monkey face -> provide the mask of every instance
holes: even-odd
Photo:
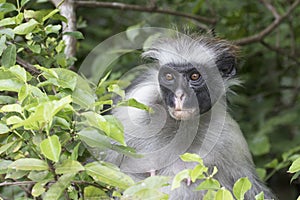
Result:
[[[160,68],[159,75],[159,81],[161,92],[162,97],[171,117],[177,120],[187,120],[195,116],[205,112],[209,110],[211,106],[211,102],[208,90],[206,86],[203,78],[196,68],[189,64],[189,65],[182,66],[178,67],[173,65],[167,65]]]

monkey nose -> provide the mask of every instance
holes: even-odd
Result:
[[[180,89],[181,90],[177,90],[175,93],[176,98],[181,101],[183,101],[185,96],[185,95],[184,91]]]

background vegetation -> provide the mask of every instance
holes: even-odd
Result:
[[[88,53],[100,42],[120,32],[139,27],[189,28],[199,32],[211,32],[217,36],[234,42],[242,47],[241,63],[238,69],[238,75],[243,82],[243,87],[235,88],[238,96],[230,96],[231,108],[230,112],[240,125],[248,142],[262,179],[266,180],[281,199],[296,199],[299,194],[300,144],[300,107],[299,102],[300,78],[300,0],[225,1],[217,0],[210,1],[200,0],[136,1],[132,0],[113,2],[75,1],[12,1],[0,0],[0,124],[0,197],[4,199],[74,199],[100,197],[107,200],[109,195],[120,196],[123,190],[128,196],[140,192],[139,185],[135,185],[130,178],[108,163],[86,162],[90,155],[82,140],[90,147],[110,148],[125,153],[130,153],[131,149],[124,146],[122,135],[122,128],[115,119],[109,116],[103,116],[101,112],[103,104],[111,104],[110,98],[112,93],[122,96],[122,92],[113,80],[119,77],[131,67],[141,62],[138,51],[123,57],[113,66],[113,70],[108,79],[95,86],[91,84],[74,73]],[[169,181],[158,177],[146,182],[150,193],[166,198],[156,190]],[[119,103],[148,109],[133,101],[123,101]],[[109,139],[115,139],[120,145],[110,145]],[[62,27],[62,22],[69,24]]]

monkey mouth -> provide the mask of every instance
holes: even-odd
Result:
[[[195,116],[196,109],[180,109],[170,108],[169,106],[169,112],[172,118],[176,119],[177,120],[187,120],[193,117],[194,116]]]

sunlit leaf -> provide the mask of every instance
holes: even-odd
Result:
[[[10,11],[15,11],[16,9],[15,5],[11,3],[0,3],[0,12],[5,13],[12,12]]]
[[[233,200],[233,197],[231,193],[227,189],[223,188],[222,188],[218,190],[215,197],[215,200]]]
[[[16,46],[14,44],[10,44],[12,45],[6,46],[8,47],[4,50],[2,55],[1,62],[3,66],[9,68],[7,67],[11,67],[15,65],[16,61]]]
[[[288,172],[290,173],[294,173],[300,171],[300,157],[298,158],[294,161],[293,162],[291,166],[289,168]]]
[[[88,186],[84,188],[84,199],[87,200],[106,199],[110,199],[104,191],[99,188],[92,186]]]
[[[203,161],[201,157],[198,155],[196,154],[186,153],[180,156],[180,157],[183,161],[188,162],[197,162],[202,165],[203,165]]]
[[[9,165],[9,168],[17,170],[21,170],[30,171],[34,170],[37,171],[44,170],[48,170],[48,166],[46,162],[42,160],[33,158],[22,158],[15,161]]]
[[[32,19],[29,20],[29,21],[22,24],[21,24],[13,29],[14,33],[20,35],[25,35],[32,32],[38,25],[39,24],[36,20]]]
[[[72,160],[66,160],[61,163],[63,164],[58,165],[56,168],[55,172],[58,174],[74,173],[75,174],[79,172],[79,171],[83,171],[84,169],[84,168],[78,161]]]
[[[244,196],[247,191],[251,189],[252,185],[248,178],[246,177],[238,179],[238,181],[236,181],[233,187],[233,192],[234,196],[238,199],[236,200],[244,200]]]
[[[69,35],[73,37],[78,40],[80,39],[84,39],[84,37],[82,33],[78,31],[74,31],[72,32],[64,32],[64,35]]]
[[[59,139],[57,135],[53,135],[44,140],[40,143],[40,148],[43,155],[47,158],[55,162],[58,162],[60,156],[61,150],[61,145]]]
[[[4,105],[4,106],[0,108],[0,112],[13,112],[22,113],[22,109],[21,105],[17,104],[10,104],[8,105]]]
[[[173,180],[171,190],[173,190],[179,187],[180,187],[181,181],[185,179],[190,178],[190,170],[186,169],[187,170],[184,170],[176,174]]]
[[[106,184],[117,187],[121,189],[125,189],[134,184],[134,181],[127,175],[120,171],[115,169],[115,168],[110,167],[99,162],[94,162],[86,165],[85,168],[87,172],[95,181],[99,181]]]
[[[102,147],[111,148],[112,146],[108,137],[102,134],[97,130],[93,128],[86,128],[77,133],[82,141],[83,141],[88,145],[91,147],[95,147],[97,148]]]
[[[9,132],[9,128],[6,126],[7,125],[1,122],[0,123],[0,135],[5,133]]]
[[[43,198],[43,200],[58,200],[62,194],[65,189],[69,186],[71,182],[74,178],[75,175],[71,173],[67,173],[69,174],[65,174],[60,177],[57,182],[50,186],[50,187]]]
[[[264,194],[265,193],[261,192],[255,196],[255,200],[264,200]]]
[[[220,183],[215,179],[211,178],[207,178],[207,179],[202,182],[201,182],[199,186],[197,186],[196,190],[216,190],[220,189]]]

